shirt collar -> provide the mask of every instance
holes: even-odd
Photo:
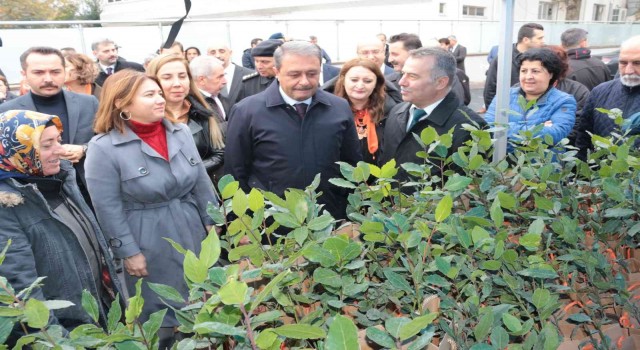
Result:
[[[284,91],[280,85],[279,87],[279,91],[282,97],[285,102],[286,103],[292,106],[299,103],[305,103],[310,106],[312,99],[311,97],[307,99],[302,101],[298,101],[288,96]]]
[[[428,118],[435,109],[444,99],[444,98],[441,99],[429,105],[424,108],[422,108],[426,113],[426,115],[419,119],[422,120]],[[416,106],[416,105],[412,104],[409,111],[409,116],[407,124],[407,128],[408,127],[412,121],[412,118],[413,114],[416,109],[421,109]]]
[[[206,98],[209,97],[209,98],[213,96],[212,95],[206,91],[202,90],[203,89],[198,89],[202,95]]]
[[[107,71],[107,68],[112,68],[112,73],[115,73],[115,64],[107,66],[103,65],[104,64],[99,63],[100,68],[105,72]]]

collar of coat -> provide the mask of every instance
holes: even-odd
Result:
[[[19,182],[14,179],[7,179],[3,182],[0,182],[0,208],[9,208],[18,206],[24,203],[24,199],[21,193],[16,189],[21,187],[32,186],[28,184],[26,185]],[[61,170],[55,177],[64,181],[73,167],[69,161],[61,161],[60,166]]]
[[[266,108],[274,107],[282,105],[286,105],[286,103],[280,94],[279,89],[279,82],[276,81],[267,87],[265,91],[266,103]],[[309,110],[314,106],[318,104],[324,104],[330,106],[331,102],[330,97],[334,95],[324,91],[320,88],[318,88],[315,93],[312,97],[312,101],[308,109]]]
[[[141,140],[127,125],[124,133],[121,133],[115,129],[110,132],[112,140],[112,145],[117,145],[137,140]],[[173,133],[178,132],[179,128],[165,118],[162,121],[167,131]]]
[[[456,109],[460,106],[460,102],[453,91],[449,91],[449,92],[442,101],[425,120],[421,120],[417,125],[426,121],[429,121],[430,123],[440,127],[445,125]],[[409,102],[401,103],[395,113],[394,119],[397,119],[401,124],[405,125],[406,130],[406,125],[409,115],[409,111],[412,104]]]

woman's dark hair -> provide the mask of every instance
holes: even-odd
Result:
[[[551,87],[558,79],[563,69],[563,63],[560,59],[555,52],[548,48],[534,48],[526,51],[520,55],[518,63],[518,69],[519,71],[524,61],[540,61],[542,65],[552,76],[550,83],[549,83]]]
[[[192,49],[194,49],[198,54],[199,57],[201,54],[200,50],[196,47],[192,47],[194,46],[190,47],[189,47],[185,50],[184,51],[185,59],[188,57],[186,56],[188,51]]]
[[[558,81],[565,79],[568,74],[570,69],[568,55],[566,51],[562,46],[554,45],[547,45],[544,47],[551,50],[560,58],[561,62],[561,70],[558,76]]]

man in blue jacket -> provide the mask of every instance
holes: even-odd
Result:
[[[640,36],[635,36],[628,39],[621,44],[619,59],[619,78],[601,84],[595,87],[591,92],[584,108],[581,120],[576,126],[577,130],[576,146],[580,150],[577,156],[585,161],[587,154],[587,149],[593,149],[590,133],[601,136],[610,136],[612,132],[621,132],[618,127],[609,116],[596,110],[598,108],[609,110],[616,108],[622,111],[623,118],[628,119],[640,111]]]
[[[274,53],[277,80],[262,92],[244,99],[235,105],[230,113],[225,154],[225,170],[239,181],[242,188],[247,192],[252,188],[260,188],[282,196],[287,188],[303,189],[311,183],[317,173],[321,174],[321,182],[318,190],[323,193],[318,201],[337,219],[346,218],[347,192],[329,183],[329,179],[341,176],[337,162],[341,161],[354,165],[362,159],[359,142],[351,110],[346,100],[317,89],[321,66],[321,54],[317,45],[301,41],[291,41],[283,44]]]

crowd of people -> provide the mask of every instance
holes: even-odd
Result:
[[[12,242],[0,272],[18,291],[28,286],[38,277],[50,276],[32,297],[70,300],[77,306],[54,311],[52,321],[68,329],[91,320],[81,308],[81,290],[89,290],[100,303],[100,320],[104,324],[107,307],[117,294],[126,297],[139,279],[172,286],[186,298],[188,290],[182,274],[182,257],[165,238],[197,253],[206,234],[223,234],[207,214],[208,205],[221,205],[214,186],[224,174],[232,174],[246,193],[254,187],[282,195],[287,188],[305,188],[320,173],[319,202],[335,219],[346,219],[347,191],[327,181],[340,176],[339,161],[354,165],[363,160],[380,166],[388,161],[425,163],[417,154],[423,147],[414,137],[430,126],[441,134],[453,130],[451,154],[472,137],[464,124],[485,128],[495,122],[497,55],[491,59],[483,98],[488,110],[476,112],[467,107],[471,97],[464,63],[467,51],[454,36],[422,41],[417,34],[374,35],[360,39],[351,59],[336,67],[313,35],[307,40],[288,40],[279,32],[264,40],[257,37],[243,54],[242,66],[231,62],[232,51],[225,40],[213,40],[206,50],[175,44],[152,55],[141,65],[120,57],[117,43],[106,38],[91,45],[94,59],[68,48],[32,47],[19,57],[24,86],[18,94],[11,93],[7,80],[0,74],[0,246]],[[575,27],[562,33],[560,46],[546,46],[543,25],[532,23],[521,26],[513,51],[510,103],[507,138],[517,143],[520,131],[538,128],[538,136],[551,135],[555,144],[568,137],[585,158],[590,145],[590,133],[606,136],[617,130],[612,120],[597,108],[619,108],[625,117],[640,113],[640,36],[629,38],[621,44],[617,77],[612,78],[607,66],[590,55],[586,31]],[[169,310],[160,330],[161,348],[169,347],[178,336],[176,316]],[[144,284],[143,320],[166,305]],[[444,177],[441,157],[433,157],[431,176]],[[410,182],[412,176],[401,168],[397,179]],[[15,328],[12,340],[25,330]],[[521,98],[533,102],[522,108]]]

